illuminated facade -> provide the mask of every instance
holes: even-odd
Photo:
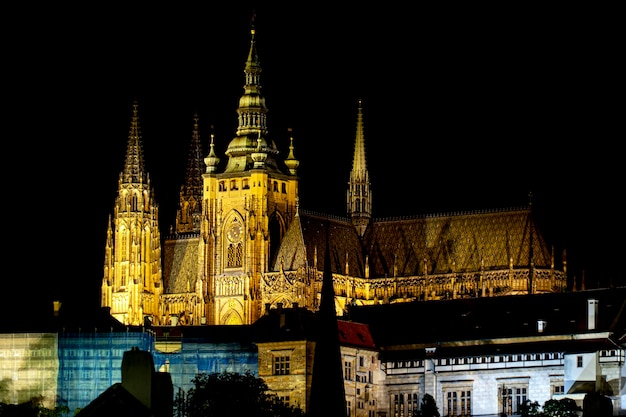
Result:
[[[105,250],[104,273],[102,284],[101,306],[110,308],[110,314],[122,323],[133,325],[143,325],[145,320],[159,317],[160,298],[163,291],[162,281],[161,240],[158,218],[158,206],[154,200],[154,194],[149,177],[145,169],[138,114],[138,107],[135,102],[133,112],[124,167],[118,182],[118,194],[116,198],[113,216],[109,220]]]
[[[111,307],[111,313],[123,323],[139,325],[148,320],[155,325],[252,324],[266,307],[298,305],[315,310],[318,306],[324,260],[324,226],[328,220],[331,226],[330,245],[337,313],[341,314],[348,306],[413,301],[557,292],[566,290],[566,259],[557,262],[534,221],[531,206],[499,210],[418,216],[400,219],[372,219],[373,202],[366,160],[362,102],[358,105],[355,146],[347,194],[347,216],[343,218],[308,211],[299,206],[297,169],[300,163],[295,156],[292,136],[287,156],[283,157],[267,129],[267,108],[261,90],[260,71],[253,28],[250,48],[245,65],[244,93],[239,100],[237,132],[223,155],[217,156],[213,134],[208,155],[203,156],[197,114],[194,118],[186,181],[181,188],[175,225],[164,238],[164,250],[161,258],[158,210],[153,200],[148,177],[143,169],[137,108],[133,112],[125,169],[120,178],[119,193],[107,239],[101,305]]]

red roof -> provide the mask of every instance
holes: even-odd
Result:
[[[339,335],[339,341],[342,346],[349,345],[368,348],[374,350],[376,350],[375,344],[370,332],[369,327],[367,324],[358,323],[349,321],[337,320]]]

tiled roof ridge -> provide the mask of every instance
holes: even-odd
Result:
[[[523,211],[529,211],[529,206],[518,206],[516,207],[480,209],[449,212],[443,212],[419,214],[414,215],[398,216],[376,218],[372,219],[374,223],[386,222],[404,220],[412,220],[428,218],[445,217],[452,217],[472,215],[492,214],[499,213]]]
[[[344,217],[337,215],[330,214],[313,211],[300,208],[299,210],[300,214],[309,217],[316,217],[320,219],[327,220],[332,220],[341,222],[345,222],[349,223],[350,221],[349,217]]]

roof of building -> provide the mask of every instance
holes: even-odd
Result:
[[[151,410],[142,403],[119,383],[115,383],[103,392],[95,399],[77,413],[76,417],[108,417],[112,416],[121,417],[153,417],[154,415]]]
[[[423,216],[408,218],[373,220],[365,233],[362,244],[355,229],[349,219],[318,214],[301,210],[290,226],[283,240],[273,270],[295,270],[307,266],[323,271],[325,227],[330,224],[330,244],[332,273],[365,277],[365,263],[369,264],[369,277],[385,277],[448,273],[528,267],[531,257],[536,268],[550,268],[553,264],[553,256],[533,219],[530,208],[513,208],[508,209]]]
[[[351,346],[359,348],[363,348],[373,350],[377,349],[368,325],[351,321],[341,320],[337,320],[339,336],[339,341],[342,346]]]
[[[461,355],[494,354],[507,352],[584,351],[614,348],[616,344],[623,343],[626,332],[626,287],[574,292],[430,301],[351,307],[349,313],[351,320],[368,324],[375,340],[382,353],[390,357],[407,355],[425,355],[427,347],[436,348],[437,353],[443,355],[450,354]],[[590,320],[590,300],[597,300],[597,306],[591,307],[593,314]],[[588,320],[594,321],[594,326],[589,327]]]

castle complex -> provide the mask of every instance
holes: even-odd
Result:
[[[180,188],[175,223],[164,233],[151,180],[145,168],[138,103],[133,103],[126,155],[106,236],[100,307],[96,315],[65,315],[59,302],[54,303],[54,315],[13,331],[0,331],[0,415],[3,405],[29,404],[34,398],[50,409],[63,403],[76,416],[124,415],[188,415],[185,402],[199,373],[250,373],[262,379],[277,398],[314,416],[411,417],[423,411],[422,400],[430,397],[442,416],[520,415],[528,403],[571,400],[588,415],[599,415],[599,404],[605,403],[622,416],[626,410],[626,287],[566,292],[567,266],[565,256],[557,258],[536,225],[531,202],[526,207],[384,219],[372,217],[373,196],[365,150],[363,104],[357,102],[354,153],[348,181],[345,218],[300,208],[298,167],[293,136],[285,153],[276,146],[267,127],[267,109],[262,92],[254,26],[245,66],[244,92],[239,101],[237,130],[223,155],[217,152],[213,133],[207,154],[202,150],[198,116],[194,114],[185,181]]]
[[[558,292],[566,289],[566,259],[556,265],[554,252],[548,247],[533,218],[532,202],[525,208],[448,214],[389,220],[371,218],[373,202],[366,159],[362,103],[358,102],[353,160],[347,192],[347,216],[343,218],[310,212],[299,206],[297,170],[300,162],[295,156],[293,136],[287,153],[278,149],[267,128],[267,108],[261,90],[261,71],[253,26],[245,68],[244,92],[239,101],[237,129],[223,156],[216,153],[213,134],[208,155],[202,152],[197,114],[194,119],[185,185],[181,187],[175,225],[161,241],[158,204],[154,200],[149,176],[144,168],[138,105],[134,103],[125,164],[119,179],[118,192],[107,235],[101,306],[109,307],[112,316],[127,325],[177,325],[252,324],[269,308],[298,306],[317,310],[324,266],[325,237],[324,224],[331,222],[329,241],[337,314],[342,314],[349,306],[427,300]]]

